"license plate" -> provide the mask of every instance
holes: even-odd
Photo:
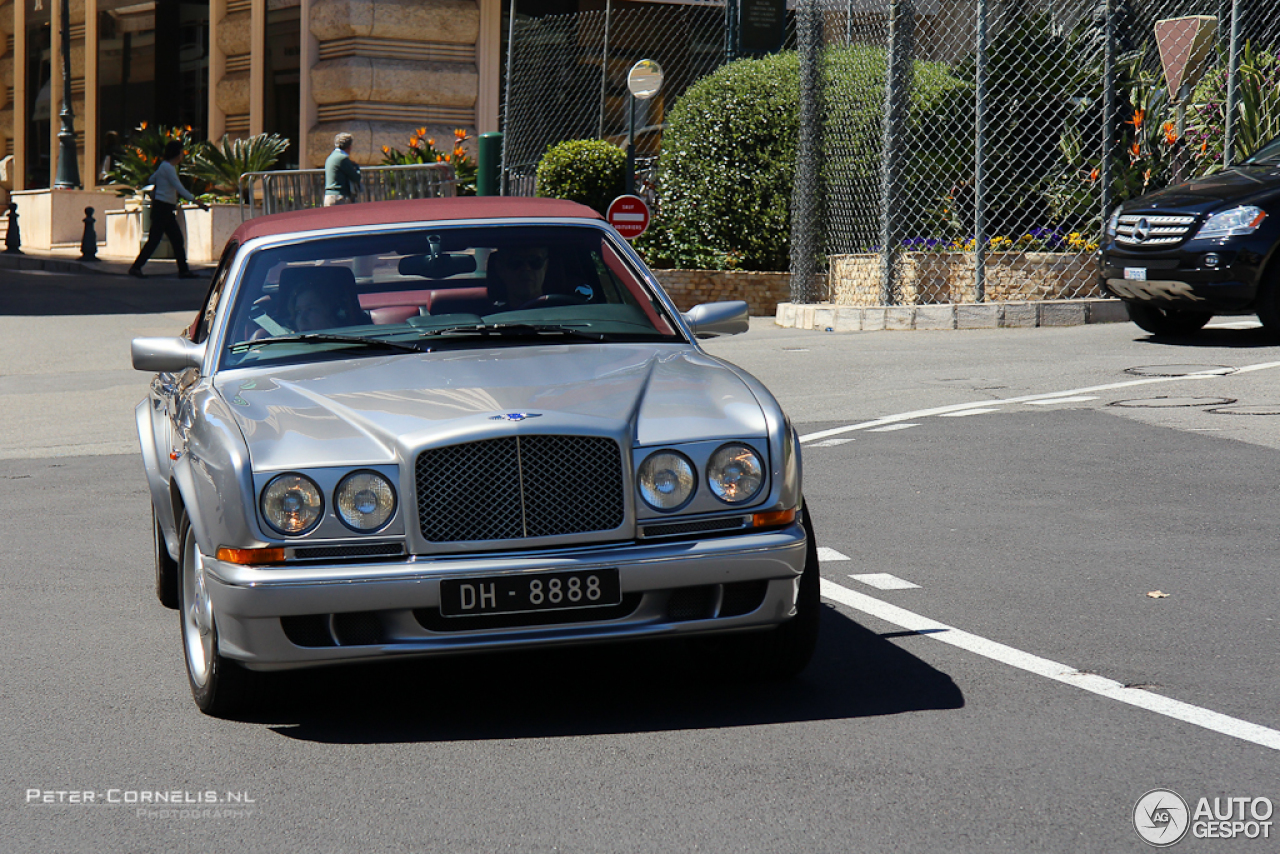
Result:
[[[1142,281],[1147,279],[1147,268],[1143,267],[1124,267],[1124,278],[1127,280],[1137,280]]]
[[[446,579],[440,582],[440,612],[445,617],[468,616],[489,614],[531,612],[612,606],[621,603],[619,571],[615,568],[479,578]]]

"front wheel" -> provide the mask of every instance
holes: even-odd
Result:
[[[244,709],[248,705],[252,674],[219,654],[217,625],[211,601],[202,557],[188,517],[184,510],[179,526],[181,547],[179,563],[179,613],[185,661],[193,698],[202,712],[219,717]]]
[[[1213,313],[1170,308],[1163,308],[1141,303],[1127,302],[1126,306],[1131,320],[1143,330],[1156,336],[1181,336],[1193,334],[1203,328],[1213,316]]]
[[[806,667],[817,645],[821,613],[820,574],[816,540],[810,514],[804,509],[803,523],[807,539],[805,568],[799,580],[795,616],[779,626],[761,632],[697,639],[698,652],[719,673],[733,678],[772,681],[794,678]]]

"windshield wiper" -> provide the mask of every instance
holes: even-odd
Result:
[[[565,324],[494,323],[490,324],[478,323],[476,324],[461,324],[432,329],[419,329],[420,334],[427,336],[438,336],[471,333],[481,337],[498,336],[527,336],[534,337],[545,334],[558,335],[565,337],[578,338],[599,342],[607,340],[607,336],[603,333],[585,331],[572,325]]]
[[[402,352],[422,353],[422,349],[416,345],[383,339],[349,335],[318,333],[308,333],[282,336],[277,336],[239,342],[231,346],[230,350],[234,353],[247,352],[260,346],[281,343],[334,343],[358,345],[367,348],[392,350]]]

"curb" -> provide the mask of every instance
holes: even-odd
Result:
[[[37,252],[10,253],[0,250],[0,270],[29,270],[53,272],[121,276],[126,276],[131,263],[130,259],[112,258],[99,258],[94,261],[83,260],[69,253],[65,255]],[[176,275],[176,262],[171,259],[153,259],[147,264],[147,277],[163,277]],[[213,269],[212,265],[191,264],[189,268],[198,273]]]
[[[928,330],[954,330],[1008,328],[1060,327],[1090,324],[1130,322],[1123,300],[1115,299],[1080,299],[1051,301],[972,304],[948,304],[905,306],[838,306],[831,304],[807,304],[779,303],[775,315],[776,325],[786,328],[833,332]]]

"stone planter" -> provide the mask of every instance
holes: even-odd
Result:
[[[986,256],[984,291],[985,302],[1034,301],[1103,296],[1096,282],[1096,267],[1093,257],[1087,254],[1055,252],[993,252]],[[902,257],[894,305],[922,305],[938,303],[972,303],[976,301],[975,270],[976,254],[962,252],[920,253],[907,251]],[[863,306],[881,305],[881,258],[877,253],[829,256],[832,298],[836,305]]]
[[[240,206],[236,204],[213,204],[207,212],[191,205],[183,205],[180,209],[178,220],[185,237],[188,261],[193,264],[215,263],[219,258],[227,240],[241,222]],[[143,228],[143,210],[136,209],[111,212],[107,217],[107,247],[104,255],[115,258],[135,259],[147,235]],[[153,257],[161,258],[173,257],[166,239]]]
[[[101,239],[105,217],[112,211],[123,207],[124,200],[113,192],[90,190],[44,189],[12,192],[12,201],[17,204],[23,248],[47,251],[56,248],[79,248],[84,232],[85,209],[93,206],[97,236]]]

